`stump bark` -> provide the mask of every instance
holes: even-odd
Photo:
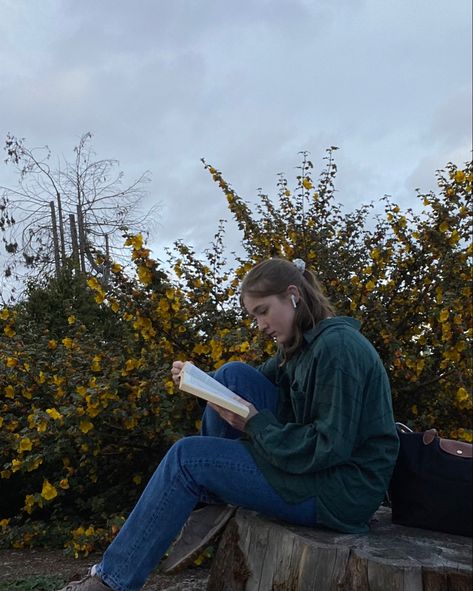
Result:
[[[389,509],[383,507],[374,516],[370,533],[363,535],[343,534],[325,529],[304,528],[275,521],[256,513],[240,509],[229,523],[221,539],[209,576],[208,591],[469,591],[473,590],[472,565],[472,542],[470,538],[393,525]]]

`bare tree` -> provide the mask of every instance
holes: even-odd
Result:
[[[67,264],[72,264],[81,272],[93,271],[101,273],[108,265],[97,265],[97,254],[102,261],[120,260],[122,253],[123,230],[147,232],[156,215],[156,206],[147,210],[143,209],[143,202],[146,195],[145,185],[149,180],[148,171],[125,187],[117,159],[97,159],[91,145],[92,133],[85,133],[75,148],[73,161],[59,159],[55,167],[51,167],[51,152],[48,147],[28,148],[24,140],[8,134],[5,143],[6,163],[15,167],[18,177],[18,185],[14,187],[0,186],[0,228],[5,249],[5,264],[4,275],[20,277],[27,273],[37,275],[59,272]]]

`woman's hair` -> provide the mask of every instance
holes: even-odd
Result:
[[[321,320],[327,317],[335,315],[335,310],[327,297],[323,294],[322,289],[314,274],[308,269],[302,270],[293,263],[285,259],[279,258],[272,258],[263,261],[254,266],[244,278],[241,285],[240,300],[242,305],[245,294],[254,297],[263,297],[274,295],[281,297],[286,293],[288,286],[293,285],[299,289],[300,295],[295,312],[294,338],[292,342],[284,347],[282,353],[284,362],[294,355],[302,345],[304,332],[312,328]]]

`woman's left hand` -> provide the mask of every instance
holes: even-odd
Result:
[[[237,430],[244,431],[247,423],[250,419],[258,413],[257,409],[253,405],[242,398],[240,398],[240,402],[249,408],[249,415],[245,418],[229,410],[223,408],[210,402],[207,403],[213,410],[219,414],[219,416]]]

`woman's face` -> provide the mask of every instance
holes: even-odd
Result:
[[[294,336],[294,330],[295,310],[294,305],[291,299],[291,294],[288,290],[287,294],[258,297],[247,294],[243,297],[243,303],[250,316],[256,320],[259,330],[263,332],[268,336],[275,339],[281,345],[289,345]],[[298,297],[294,296],[297,303]]]

